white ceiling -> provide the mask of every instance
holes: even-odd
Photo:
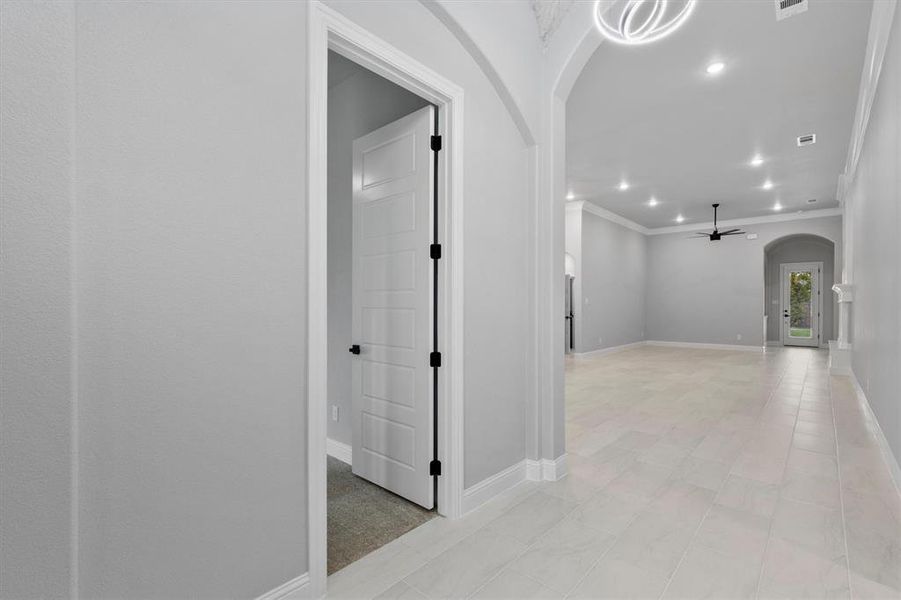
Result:
[[[772,208],[778,199],[786,212],[836,207],[837,179],[843,168],[852,127],[872,2],[859,0],[810,0],[809,11],[777,22],[773,0],[700,1],[689,21],[670,37],[642,47],[603,43],[583,70],[567,102],[567,180],[576,199],[587,200],[648,228],[674,226],[677,213],[684,215],[686,223],[711,221],[713,201],[721,203],[720,220],[775,214]],[[796,136],[816,132],[817,144],[799,149]],[[726,68],[715,78],[706,73],[707,64],[722,60]],[[762,166],[753,169],[748,163],[756,152],[766,159]],[[616,188],[623,178],[632,186],[625,193]],[[760,189],[766,178],[775,184],[771,191]],[[652,194],[660,203],[654,208],[647,206]]]

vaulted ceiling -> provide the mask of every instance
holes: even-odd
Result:
[[[701,1],[686,24],[669,37],[643,47],[602,43],[581,74],[567,102],[567,183],[573,197],[589,201],[648,228],[672,226],[681,214],[686,224],[711,220],[713,202],[721,202],[720,219],[772,215],[780,205],[783,212],[836,207],[837,180],[844,167],[856,104],[872,3],[866,0],[811,1],[807,11],[777,22],[773,0]],[[814,146],[798,147],[796,137],[813,132],[818,137]],[[718,74],[709,74],[706,67],[719,61],[724,66]],[[750,163],[755,154],[763,161],[757,167]],[[629,189],[618,189],[624,181]]]

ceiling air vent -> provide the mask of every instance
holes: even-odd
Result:
[[[777,20],[782,20],[791,16],[802,13],[807,11],[808,7],[808,0],[774,0]]]
[[[797,136],[797,143],[798,147],[801,147],[816,144],[816,134],[805,134],[807,135]]]

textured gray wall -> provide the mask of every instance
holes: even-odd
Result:
[[[581,309],[582,313],[580,345],[577,352],[585,352],[632,343],[645,339],[647,271],[647,236],[583,210],[581,233]]]
[[[803,262],[823,262],[823,267],[820,282],[822,308],[821,329],[821,345],[825,345],[830,340],[835,339],[836,297],[831,288],[840,278],[836,278],[834,244],[825,239],[812,236],[801,235],[774,242],[766,251],[765,275],[766,279],[766,313],[769,317],[767,324],[767,341],[780,341],[782,324],[782,280],[781,264]]]
[[[716,242],[691,237],[688,232],[648,236],[647,339],[652,340],[762,346],[764,342],[763,318],[764,312],[764,248],[768,243],[786,236],[805,233],[822,236],[835,242],[836,269],[840,271],[841,241],[841,216],[743,226],[745,231],[759,234],[757,239],[749,240],[742,236],[732,236]]]
[[[91,2],[78,3],[77,114],[78,364],[81,444],[80,577],[83,598],[252,598],[307,571],[306,517],[305,286],[306,8],[301,2],[257,2],[145,3]]]
[[[74,10],[72,3],[1,2],[0,9],[0,197],[3,203],[0,224],[0,493],[0,598],[63,598],[69,596],[72,480],[70,475],[74,388],[71,376],[72,350],[72,219],[71,176],[74,159],[72,117],[75,88],[72,76]]]
[[[901,325],[901,242],[898,237],[901,225],[901,115],[898,108],[901,104],[901,10],[896,10],[876,96],[872,109],[856,178],[851,187],[849,203],[853,264],[854,301],[852,305],[852,354],[853,370],[863,389],[896,458],[901,461]]]
[[[352,336],[352,146],[355,139],[427,105],[426,101],[370,71],[360,68],[357,73],[329,89],[328,116],[328,303],[329,310],[328,373],[329,415],[328,438],[347,444],[352,445],[351,358],[347,348],[354,342]],[[331,420],[331,406],[339,406],[339,422]],[[348,62],[344,57],[330,53],[329,61]]]

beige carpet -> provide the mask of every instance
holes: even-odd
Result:
[[[436,516],[436,512],[427,510],[352,474],[350,466],[328,456],[328,574],[333,573],[393,540]]]

